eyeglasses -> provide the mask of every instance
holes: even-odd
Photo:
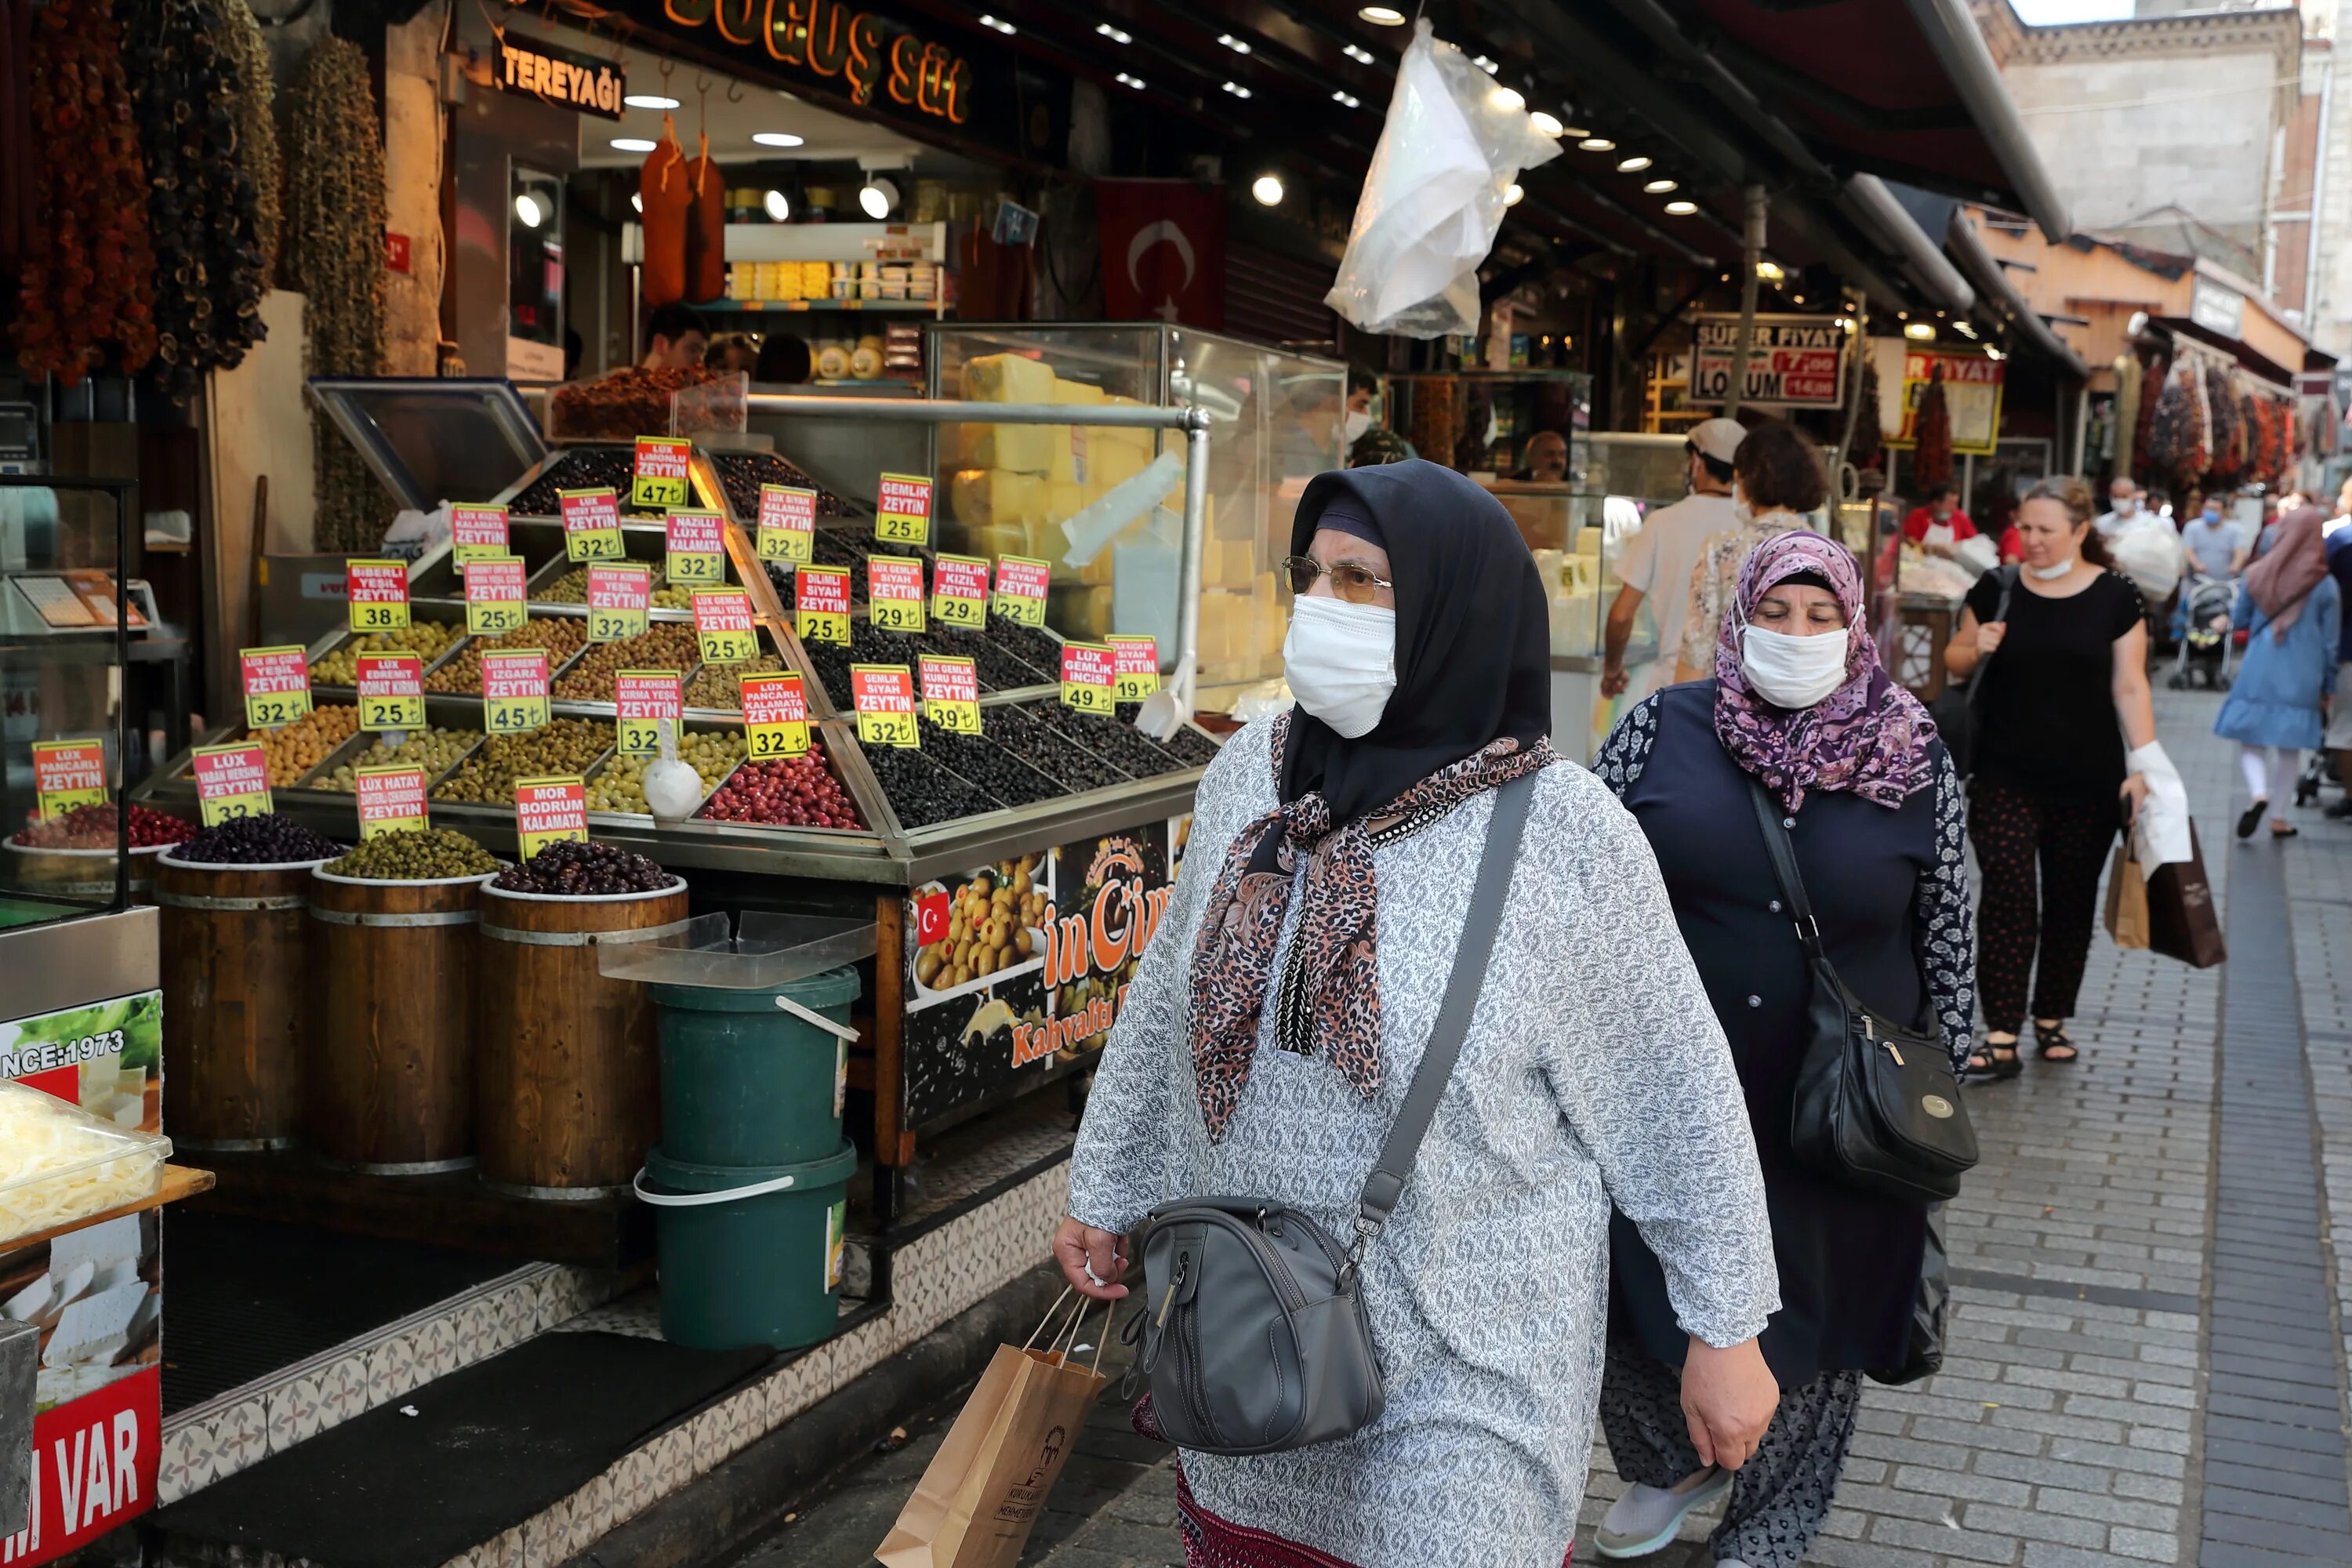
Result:
[[[1282,563],[1294,595],[1304,595],[1310,592],[1318,577],[1329,576],[1335,596],[1349,603],[1366,604],[1373,602],[1380,589],[1393,589],[1396,584],[1353,563],[1340,563],[1328,566],[1309,556],[1292,555],[1285,558]]]

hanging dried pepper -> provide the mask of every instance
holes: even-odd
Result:
[[[1882,462],[1883,432],[1879,425],[1879,383],[1874,364],[1865,359],[1863,369],[1851,461],[1858,470],[1875,468]]]
[[[274,283],[282,222],[280,155],[274,110],[275,89],[268,51],[257,22],[246,0],[219,0],[224,28],[223,47],[229,58],[236,126],[236,158],[253,186],[255,216],[254,242],[260,254],[263,288]]]
[[[109,0],[54,0],[37,10],[26,76],[36,146],[31,150],[31,210],[37,217],[25,236],[16,333],[17,361],[28,373],[54,374],[69,386],[112,357],[115,368],[127,373],[145,366],[156,349],[152,295],[155,263],[147,228],[146,174],[121,59],[121,30]]]
[[[1932,367],[1929,382],[1922,392],[1914,422],[1914,448],[1911,468],[1914,483],[1923,499],[1932,496],[1952,481],[1953,462],[1951,424],[1940,363]]]
[[[2134,474],[2145,477],[2165,465],[2153,456],[2150,438],[2156,417],[2156,413],[2166,385],[2166,363],[2160,359],[2150,359],[2142,371],[2137,416],[2132,439],[2131,468]]]
[[[2239,395],[2228,374],[2218,366],[2207,365],[2204,375],[2204,389],[2210,419],[2209,470],[2213,477],[2233,477],[2244,468],[2247,455],[2244,423]]]

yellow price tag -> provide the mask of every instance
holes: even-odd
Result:
[[[794,572],[795,628],[801,639],[846,646],[851,640],[850,616],[850,574],[846,569],[801,565]]]
[[[587,832],[584,781],[578,774],[517,779],[514,785],[520,858],[527,860],[550,844],[563,840],[586,841]]]
[[[813,560],[813,539],[817,495],[814,489],[775,485],[762,485],[756,521],[758,553],[761,559],[798,564]]]
[[[648,628],[651,569],[646,565],[590,565],[587,573],[588,639],[593,642],[616,641],[642,635]]]
[[[1113,647],[1116,662],[1115,695],[1118,703],[1139,702],[1160,689],[1160,679],[1157,664],[1156,638],[1149,635],[1138,636],[1110,635],[1104,639]]]
[[[754,761],[801,756],[809,750],[807,713],[802,679],[797,673],[746,675],[740,682],[749,757]]]
[[[650,756],[657,752],[661,723],[666,721],[675,725],[681,716],[681,676],[677,671],[630,669],[616,672],[614,696],[616,710],[616,750],[623,755]]]
[[[367,633],[406,628],[411,624],[406,564],[397,560],[354,560],[347,561],[346,578],[349,626],[353,632]]]
[[[685,506],[692,497],[689,477],[691,440],[678,437],[642,437],[635,438],[631,504],[639,509],[661,509]]]
[[[486,731],[498,734],[520,733],[544,727],[550,721],[548,650],[539,648],[484,649],[480,659]]]
[[[919,749],[920,739],[916,719],[912,674],[905,665],[853,664],[851,673],[858,737],[863,743]]]
[[[879,477],[875,538],[882,543],[923,545],[928,543],[932,494],[932,480],[926,476],[883,472]]]
[[[421,681],[422,660],[418,654],[405,652],[386,654],[365,653],[355,656],[355,677],[361,729],[373,731],[417,730],[425,727],[425,710]]]
[[[1038,559],[1004,555],[998,558],[996,573],[995,610],[1018,625],[1034,627],[1044,626],[1050,578],[1050,563]]]
[[[925,717],[940,730],[953,733],[979,735],[982,731],[975,659],[971,658],[923,655],[919,661]]]
[[[355,770],[355,799],[362,841],[386,833],[424,830],[429,824],[425,770],[412,763],[404,766],[364,767]]]
[[[702,659],[708,663],[722,664],[743,662],[758,656],[758,637],[748,593],[740,588],[697,590],[692,596],[693,610]]]
[[[683,586],[715,585],[725,581],[725,519],[715,511],[672,509],[666,521],[666,573],[670,583]]]
[[[568,560],[575,563],[622,559],[625,554],[616,491],[609,487],[558,491]]]
[[[268,814],[273,807],[268,780],[268,757],[265,749],[256,742],[195,749],[192,760],[199,800],[201,824],[208,827],[234,818]]]
[[[989,584],[989,569],[986,558],[943,554],[936,558],[932,574],[931,617],[941,626],[961,629],[985,629]]]
[[[1108,644],[1065,643],[1062,658],[1060,700],[1063,705],[1077,712],[1108,716],[1116,715],[1117,655]]]
[[[527,574],[524,561],[517,555],[479,557],[462,566],[468,632],[478,637],[493,637],[520,628],[527,619]]]
[[[527,605],[521,600],[492,602],[469,600],[467,604],[467,624],[469,634],[483,637],[499,636],[520,628],[527,618]]]
[[[44,819],[61,816],[79,805],[104,803],[109,797],[103,741],[98,739],[36,742],[30,747],[35,773],[37,815]]]
[[[312,710],[306,652],[300,646],[240,649],[241,679],[248,728],[258,730],[281,728],[305,717]]]

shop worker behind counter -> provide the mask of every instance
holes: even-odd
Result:
[[[1154,1209],[1185,1198],[1239,1194],[1303,1211],[1335,1237],[1354,1236],[1359,1196],[1433,1031],[1501,786],[1530,778],[1529,814],[1465,1036],[1392,1217],[1364,1251],[1361,1295],[1386,1393],[1385,1411],[1343,1440],[1246,1457],[1181,1451],[1178,1499],[1190,1561],[1289,1568],[1557,1568],[1570,1546],[1585,1486],[1601,1371],[1610,1205],[1630,1216],[1664,1265],[1686,1354],[1677,1393],[1696,1452],[1728,1468],[1747,1462],[1778,1398],[1755,1340],[1779,1302],[1761,1179],[1732,1060],[1637,825],[1595,777],[1550,748],[1549,624],[1538,569],[1502,505],[1460,473],[1417,459],[1316,477],[1298,503],[1288,572],[1296,596],[1284,661],[1298,705],[1232,737],[1199,784],[1192,837],[1160,935],[1149,946],[1101,1060],[1081,1129],[1055,1255],[1073,1286],[1099,1300],[1122,1296],[1129,1236]]]
[[[684,370],[700,366],[709,342],[709,325],[701,314],[683,303],[672,302],[656,308],[646,319],[646,350],[639,368]]]

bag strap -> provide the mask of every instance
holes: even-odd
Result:
[[[1758,782],[1751,778],[1748,780],[1750,797],[1772,868],[1791,913],[1799,940],[1810,961],[1826,969],[1828,961],[1797,864],[1792,845],[1779,805]]]
[[[1400,1197],[1465,1040],[1482,987],[1533,796],[1538,770],[1504,784],[1498,789],[1457,952],[1437,1017],[1412,1081],[1361,1194],[1351,1268],[1386,1223]]]

